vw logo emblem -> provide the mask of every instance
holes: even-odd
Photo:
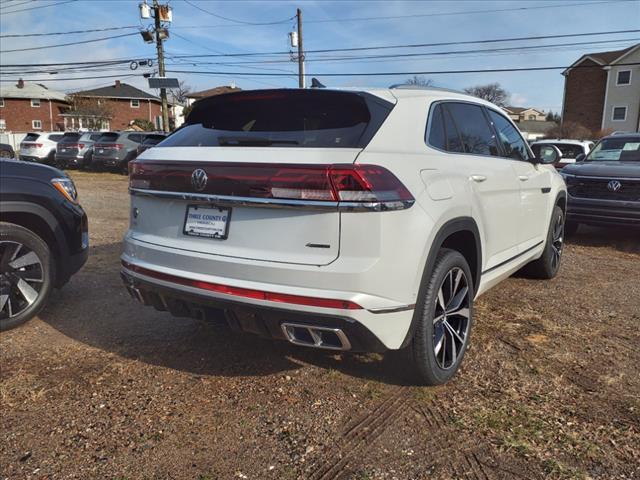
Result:
[[[622,187],[622,185],[620,181],[616,180],[612,180],[608,182],[607,187],[609,191],[614,192],[618,192]]]
[[[202,169],[197,169],[192,172],[191,179],[191,183],[193,187],[196,191],[201,191],[205,189],[207,184],[208,178],[206,172]]]

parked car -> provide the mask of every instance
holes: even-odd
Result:
[[[85,168],[91,165],[93,153],[93,144],[103,135],[99,132],[66,132],[58,143],[55,158],[57,166],[64,168],[72,166],[80,168]]]
[[[4,158],[13,159],[15,158],[15,151],[14,151],[12,146],[8,144],[0,143],[0,158]]]
[[[19,156],[20,160],[28,161],[32,161],[54,165],[57,143],[63,136],[62,132],[53,133],[41,132],[32,132],[27,134],[20,144],[20,152]]]
[[[155,133],[151,134],[147,134],[145,138],[139,146],[138,144],[136,156],[140,155],[141,153],[158,144],[165,139],[167,135],[163,133]]]
[[[137,154],[137,147],[142,143],[146,136],[145,132],[137,132],[126,131],[122,132],[106,132],[101,135],[94,145],[92,166],[101,166],[112,167],[123,173],[128,173],[127,167],[130,160],[134,159]]]
[[[0,203],[0,330],[11,328],[29,320],[43,308],[52,289],[62,287],[85,263],[88,253],[88,230],[87,217],[79,203],[73,181],[60,170],[43,165],[0,159],[0,189],[2,193]]]
[[[569,196],[566,229],[568,233],[574,233],[581,224],[612,226],[640,226],[640,133],[611,135],[600,140],[587,156],[578,156],[578,162],[567,166],[560,172],[566,183]]]
[[[532,143],[531,146],[532,150],[535,155],[540,155],[540,147],[552,145],[558,148],[562,155],[555,165],[556,169],[561,169],[568,164],[575,163],[578,156],[588,154],[594,146],[594,142],[590,141],[584,141],[568,139],[549,139],[547,140],[540,140]]]
[[[464,94],[436,89],[396,89],[360,91],[304,90],[245,91],[207,98],[196,103],[185,126],[130,164],[131,224],[124,240],[121,275],[130,294],[143,303],[176,315],[208,319],[221,310],[230,327],[303,346],[342,351],[379,351],[404,349],[421,383],[438,384],[449,380],[458,368],[469,344],[475,298],[525,266],[530,275],[550,279],[557,274],[561,261],[566,188],[555,168],[535,157],[513,122],[496,105]],[[547,162],[558,160],[550,153]]]

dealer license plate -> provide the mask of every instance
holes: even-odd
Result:
[[[187,208],[183,232],[186,235],[211,238],[223,240],[227,238],[231,214],[231,209],[210,206],[194,205],[189,205]]]

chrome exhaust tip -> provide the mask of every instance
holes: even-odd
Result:
[[[323,327],[310,325],[290,323],[281,323],[281,328],[287,340],[296,345],[333,350],[338,350],[343,351],[351,349],[351,345],[346,335],[341,329],[337,328]]]

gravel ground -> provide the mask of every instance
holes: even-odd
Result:
[[[46,309],[30,323],[0,335],[0,478],[155,479],[441,479],[563,478],[640,479],[640,333],[640,249],[638,232],[585,228],[568,243],[560,276],[550,282],[511,278],[478,300],[473,340],[461,371],[450,384],[433,389],[408,386],[396,355],[337,355],[230,333],[224,329],[160,313],[131,301],[118,276],[120,243],[129,219],[126,178],[114,174],[72,172],[90,220],[91,249],[89,262],[62,291],[54,292]]]

